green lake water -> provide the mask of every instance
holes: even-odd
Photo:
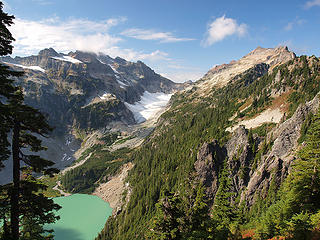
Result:
[[[83,194],[76,194],[66,197],[62,197],[54,198],[54,202],[58,204],[63,207],[56,213],[60,216],[60,220],[53,224],[47,225],[45,229],[54,229],[55,240],[93,240],[103,228],[107,219],[112,213],[112,209],[109,204],[105,202],[101,199],[96,196],[89,195]]]

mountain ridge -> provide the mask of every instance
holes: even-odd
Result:
[[[203,90],[208,89],[214,87],[223,87],[237,75],[249,69],[258,64],[263,63],[270,65],[271,69],[275,66],[286,62],[292,59],[296,56],[293,52],[290,52],[286,46],[281,46],[276,48],[266,48],[258,47],[250,52],[250,53],[244,56],[237,61],[233,60],[228,64],[224,64],[216,66],[209,70],[199,81],[199,88]]]

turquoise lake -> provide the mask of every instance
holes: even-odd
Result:
[[[47,225],[45,229],[54,229],[55,240],[93,240],[103,228],[107,219],[112,213],[112,209],[109,204],[105,202],[101,199],[96,196],[89,195],[83,194],[76,194],[66,197],[62,197],[54,198],[54,202],[58,204],[63,207],[56,213],[60,216],[60,220],[53,224]]]

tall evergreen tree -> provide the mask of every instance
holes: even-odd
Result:
[[[25,104],[24,103],[24,97],[22,89],[14,85],[13,77],[19,77],[23,73],[12,71],[6,66],[0,63],[0,119],[1,123],[0,130],[0,166],[3,166],[2,161],[8,159],[9,155],[12,154],[13,166],[13,183],[5,186],[1,186],[0,211],[4,221],[4,230],[2,235],[2,239],[6,239],[19,240],[22,234],[24,239],[42,239],[45,232],[42,227],[46,223],[53,223],[57,218],[52,211],[61,208],[51,200],[45,197],[38,191],[47,188],[42,184],[32,176],[33,172],[47,174],[51,174],[58,171],[51,167],[54,163],[44,159],[37,155],[31,154],[26,154],[26,152],[37,152],[46,149],[41,145],[41,141],[37,136],[47,137],[51,130],[44,115],[39,111]],[[14,17],[3,12],[3,3],[0,1],[0,23],[1,27],[0,36],[0,55],[3,56],[12,53],[12,42],[14,39],[7,27],[13,23]],[[7,217],[10,210],[10,222]],[[7,139],[10,131],[10,141]],[[20,232],[21,222],[22,224],[22,231]],[[11,153],[8,147],[11,145]],[[10,224],[10,232],[7,226]],[[23,166],[20,165],[23,161]]]
[[[150,229],[149,235],[150,239],[157,240],[168,240],[181,239],[182,235],[180,225],[181,220],[180,220],[183,215],[183,213],[180,207],[181,205],[181,200],[178,194],[166,192],[163,197],[156,205],[156,216],[152,219]]]
[[[185,182],[184,186],[185,186],[181,193],[183,214],[182,225],[183,239],[190,239],[188,240],[197,239],[213,239],[216,226],[215,222],[209,215],[209,207],[206,200],[205,190],[203,186],[196,180],[195,180],[194,176],[189,176]]]
[[[214,204],[212,212],[212,218],[218,223],[216,228],[217,234],[216,239],[227,239],[231,235],[230,226],[233,222],[237,220],[238,214],[234,207],[231,203],[231,197],[235,194],[231,190],[231,180],[229,177],[229,169],[226,163],[219,177],[219,187],[215,196]]]
[[[41,145],[41,141],[35,134],[45,137],[47,136],[51,129],[48,124],[44,116],[37,110],[23,103],[23,93],[19,88],[13,96],[9,98],[9,106],[10,110],[9,113],[12,129],[12,149],[13,171],[13,184],[10,201],[11,207],[11,231],[14,239],[19,239],[19,218],[21,215],[19,204],[19,200],[24,198],[27,196],[21,192],[29,187],[27,183],[22,188],[20,179],[21,171],[21,161],[23,161],[24,165],[30,167],[31,171],[47,174],[49,174],[57,171],[55,169],[47,168],[55,164],[52,162],[41,158],[40,156],[31,154],[26,154],[24,150],[25,149],[32,152],[37,152],[46,149]],[[38,196],[36,193],[40,188],[34,187],[33,191],[29,192],[31,201],[36,201]],[[54,210],[55,206],[53,203],[52,207]]]
[[[214,231],[215,225],[209,215],[209,208],[206,202],[206,198],[203,187],[191,177],[189,177],[180,191],[176,193],[166,193],[162,199],[156,204],[156,215],[151,221],[151,225],[149,235],[150,239],[168,240],[179,239],[191,240],[200,239],[214,239]]]
[[[298,159],[294,163],[293,167],[292,174],[291,173],[287,182],[289,184],[288,188],[290,194],[293,194],[296,200],[297,208],[298,207],[306,211],[313,212],[316,210],[320,209],[320,143],[320,112],[314,116],[306,136],[305,145],[298,153]]]
[[[10,130],[7,117],[8,117],[8,106],[7,104],[8,98],[12,96],[16,90],[16,88],[13,84],[12,77],[17,77],[23,74],[20,72],[12,71],[9,67],[1,63],[0,64],[0,123],[1,121],[0,130],[0,171],[3,166],[3,161],[8,159],[10,152],[8,148],[10,145],[7,139],[8,133]],[[4,56],[12,53],[12,42],[14,39],[7,27],[12,26],[14,17],[7,14],[3,12],[3,4],[4,3],[0,2],[0,36],[0,56]]]

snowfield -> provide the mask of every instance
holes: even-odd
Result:
[[[28,69],[36,71],[40,71],[44,73],[45,71],[45,69],[44,69],[39,66],[25,66],[23,65],[10,63],[4,62],[3,63],[7,64],[12,65],[23,68],[24,69]]]
[[[151,93],[147,91],[145,91],[141,97],[141,100],[133,104],[125,103],[125,104],[128,108],[134,115],[134,117],[137,123],[141,123],[155,116],[157,113],[165,108],[170,99],[172,95],[173,94],[166,94],[161,92],[155,93]]]
[[[58,60],[65,61],[77,64],[79,63],[83,63],[81,61],[76,59],[69,56],[64,56],[62,57],[51,57],[54,59]]]
[[[231,132],[232,132],[236,129],[241,125],[244,125],[247,129],[254,128],[255,128],[263,124],[264,123],[279,123],[281,120],[283,116],[283,114],[279,108],[275,109],[268,109],[263,112],[260,114],[255,118],[247,120],[244,120],[231,127],[229,127],[225,130]]]

